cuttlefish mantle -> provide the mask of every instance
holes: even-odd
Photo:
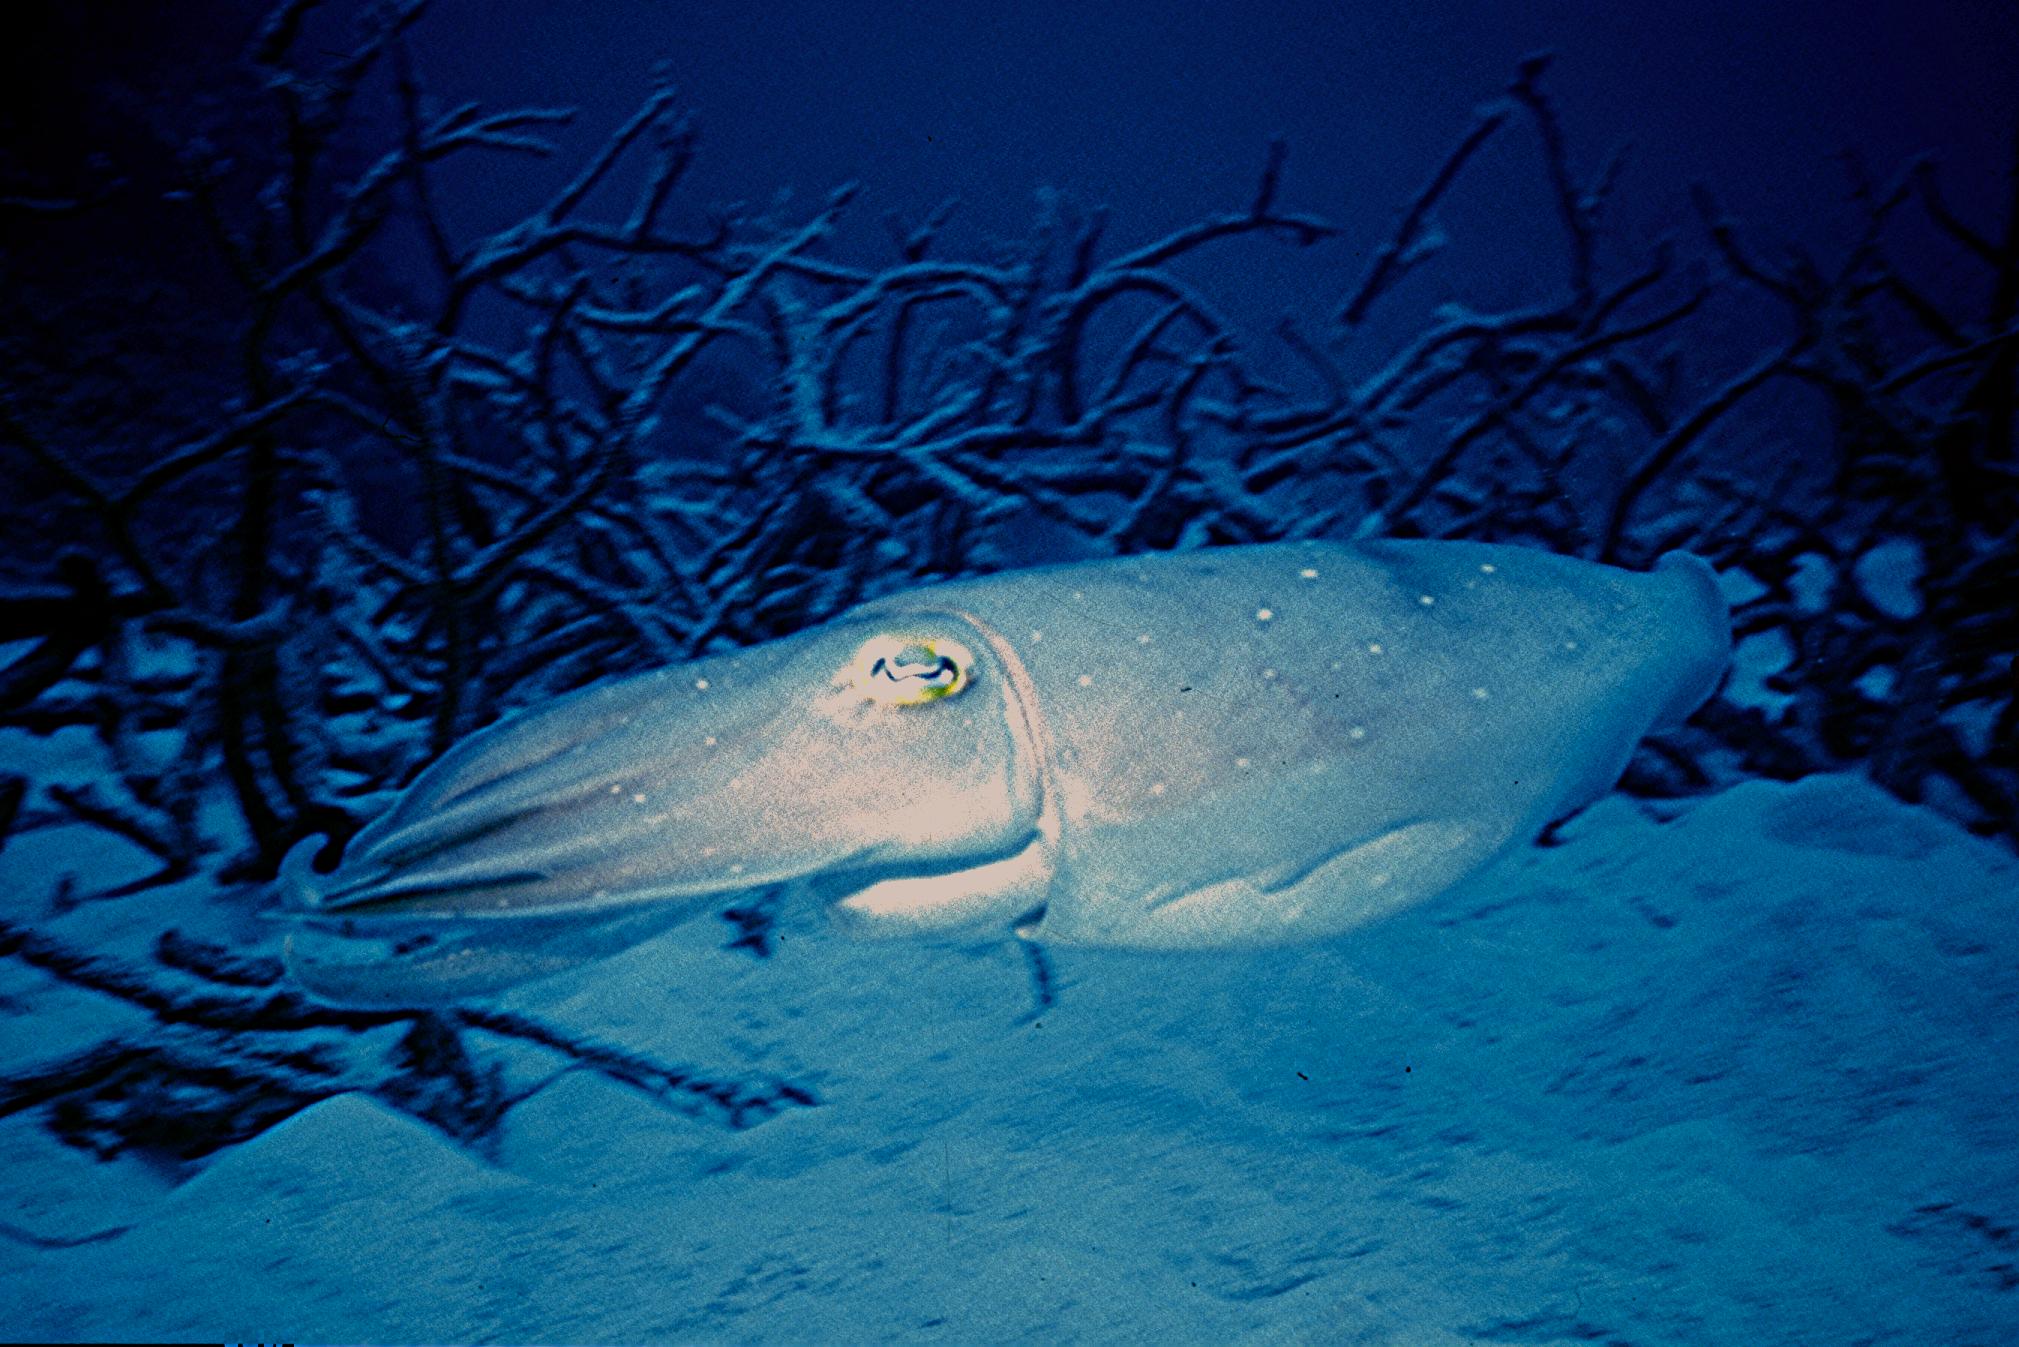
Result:
[[[1434,896],[1611,787],[1645,732],[1681,721],[1713,691],[1731,655],[1728,611],[1706,562],[1674,552],[1643,574],[1519,547],[1439,541],[1240,546],[1025,570],[894,593],[783,640],[593,686],[505,719],[450,750],[351,842],[333,873],[316,872],[307,842],[283,866],[285,904],[303,928],[290,943],[290,966],[326,999],[397,1004],[487,990],[621,948],[687,917],[784,884],[813,896],[852,934],[968,938],[991,932],[1047,942],[1163,950],[1253,946],[1326,938]]]

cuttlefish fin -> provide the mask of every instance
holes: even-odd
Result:
[[[1312,935],[1336,935],[1417,903],[1459,881],[1506,842],[1505,833],[1454,820],[1438,819],[1410,822],[1370,838],[1357,839],[1329,853],[1270,871],[1224,879],[1152,904],[1138,928],[1141,946],[1177,949],[1232,943],[1262,945],[1280,943],[1286,930]]]

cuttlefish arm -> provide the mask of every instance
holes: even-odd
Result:
[[[293,912],[332,946],[290,956],[309,986],[339,1000],[457,995],[575,962],[748,892],[783,885],[813,895],[855,933],[966,937],[1018,927],[1029,939],[1149,949],[1229,947],[1328,937],[1435,895],[1610,786],[1648,728],[1680,719],[1711,693],[1730,656],[1729,618],[1708,566],[1676,553],[1645,575],[1516,547],[1444,542],[1239,547],[1021,571],[891,595],[792,638],[571,694],[475,735],[427,771],[321,875],[297,852],[283,878]]]

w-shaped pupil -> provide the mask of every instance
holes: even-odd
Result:
[[[879,657],[872,666],[872,673],[895,681],[904,678],[915,678],[930,682],[939,680],[942,676],[954,673],[956,669],[954,662],[947,656],[929,657],[917,662],[894,662],[884,657]]]

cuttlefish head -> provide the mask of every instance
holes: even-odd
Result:
[[[741,893],[803,880],[844,915],[875,925],[892,901],[909,905],[905,923],[931,926],[933,894],[960,893],[945,877],[1008,862],[1030,850],[1044,802],[1039,756],[1008,652],[988,629],[962,614],[923,613],[842,619],[779,641],[591,687],[509,718],[468,738],[421,774],[384,814],[355,836],[332,871],[316,870],[317,839],[296,848],[282,868],[284,908],[303,926],[350,939],[408,933],[405,948],[460,931],[425,959],[454,959],[456,987],[515,981],[550,970],[498,967],[479,978],[477,948],[517,943],[514,967],[560,951],[554,932],[634,926],[641,913],[676,921]],[[314,991],[333,961],[293,944],[289,961]],[[950,927],[975,915],[954,901],[942,915]],[[342,999],[397,1000],[401,989],[358,997]],[[494,939],[505,924],[520,934]]]

